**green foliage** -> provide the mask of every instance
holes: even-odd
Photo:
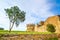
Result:
[[[20,10],[19,7],[15,6],[10,8],[5,9],[6,12],[10,21],[10,31],[13,27],[15,23],[16,27],[21,23],[19,22],[24,22],[25,18],[25,12]]]
[[[4,30],[4,28],[0,28],[0,30]]]
[[[55,26],[54,26],[51,24],[47,24],[47,31],[50,32],[55,32],[56,31]]]

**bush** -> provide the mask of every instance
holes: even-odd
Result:
[[[56,31],[55,26],[54,26],[51,24],[47,24],[47,31],[50,32],[55,32]]]
[[[0,28],[0,30],[4,30],[4,28]]]

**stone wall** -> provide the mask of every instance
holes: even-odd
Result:
[[[27,31],[36,31],[34,30],[35,28],[35,24],[27,24]]]
[[[56,33],[60,33],[60,25],[59,16],[54,16],[47,18],[47,19],[44,24],[44,25],[43,29],[44,28],[44,26],[46,31],[46,26],[47,24],[51,24],[55,26],[56,32]]]
[[[45,40],[45,39],[57,37],[57,35],[55,34],[22,34],[18,35],[0,35],[0,40]]]
[[[51,24],[55,26],[55,29],[56,29],[56,33],[60,33],[60,16],[57,15],[57,16],[52,16],[47,18],[45,21],[42,21],[37,25],[37,24],[35,26],[27,26],[27,29],[31,31],[32,30],[32,31],[37,31],[37,32],[47,32],[46,27],[47,27],[47,24]],[[31,29],[31,27],[33,27],[34,28],[34,30]],[[32,25],[32,24],[31,25]],[[29,29],[28,28],[29,28]],[[30,29],[31,29],[31,30]]]

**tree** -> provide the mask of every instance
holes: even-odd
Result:
[[[4,28],[0,28],[0,30],[4,30]]]
[[[56,31],[55,26],[54,26],[51,24],[47,24],[47,31],[51,32],[55,32]]]
[[[25,14],[27,14],[25,12],[20,10],[19,7],[15,6],[10,8],[5,9],[6,12],[10,21],[10,25],[9,32],[11,32],[12,27],[13,29],[14,24],[17,26],[15,27],[19,26],[20,22],[24,22],[25,18]]]

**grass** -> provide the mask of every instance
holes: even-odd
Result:
[[[0,30],[0,34],[51,34],[53,33],[49,32],[33,32],[21,31],[12,31],[9,33],[9,31],[7,30]]]

